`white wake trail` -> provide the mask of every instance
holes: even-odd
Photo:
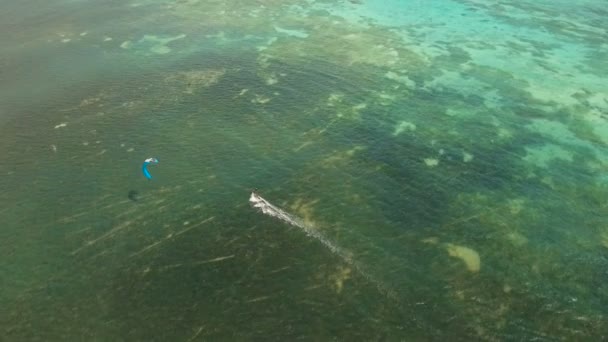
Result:
[[[249,199],[250,204],[255,208],[259,209],[262,213],[276,218],[288,224],[302,229],[307,235],[312,237],[320,242],[332,252],[336,255],[340,257],[343,261],[351,266],[366,279],[375,285],[381,293],[392,299],[397,299],[395,292],[384,284],[373,277],[363,269],[361,265],[352,258],[352,253],[346,250],[341,248],[329,240],[313,227],[307,224],[302,220],[296,216],[292,215],[271,203],[254,192],[252,192]]]

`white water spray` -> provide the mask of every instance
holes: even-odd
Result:
[[[330,241],[315,228],[307,224],[302,220],[296,216],[290,214],[278,207],[272,204],[253,191],[250,196],[249,201],[253,207],[259,209],[262,213],[279,219],[284,222],[301,229],[308,235],[316,239],[331,251],[342,259],[346,263],[353,267],[356,271],[373,284],[375,284],[379,291],[391,299],[397,299],[395,292],[384,284],[373,277],[360,266],[352,257],[350,252],[341,248]]]

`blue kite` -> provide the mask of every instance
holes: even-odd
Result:
[[[159,163],[158,159],[154,158],[147,158],[144,162],[142,166],[142,170],[145,177],[150,180],[151,178],[152,180],[152,176],[148,170],[148,165],[153,164],[151,165],[155,165]]]

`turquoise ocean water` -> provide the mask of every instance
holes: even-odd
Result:
[[[608,337],[608,13],[606,1],[372,0],[330,1],[296,0],[221,1],[211,0],[46,1],[28,0],[0,3],[0,341],[560,341],[599,341]],[[251,188],[295,220],[296,225],[259,211],[248,203]],[[150,182],[142,176],[140,164],[148,157],[158,157]]]

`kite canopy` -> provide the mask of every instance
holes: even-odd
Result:
[[[159,163],[158,159],[154,158],[146,158],[142,166],[142,171],[144,175],[147,179],[152,179],[152,177],[147,168],[150,164],[154,165]]]

